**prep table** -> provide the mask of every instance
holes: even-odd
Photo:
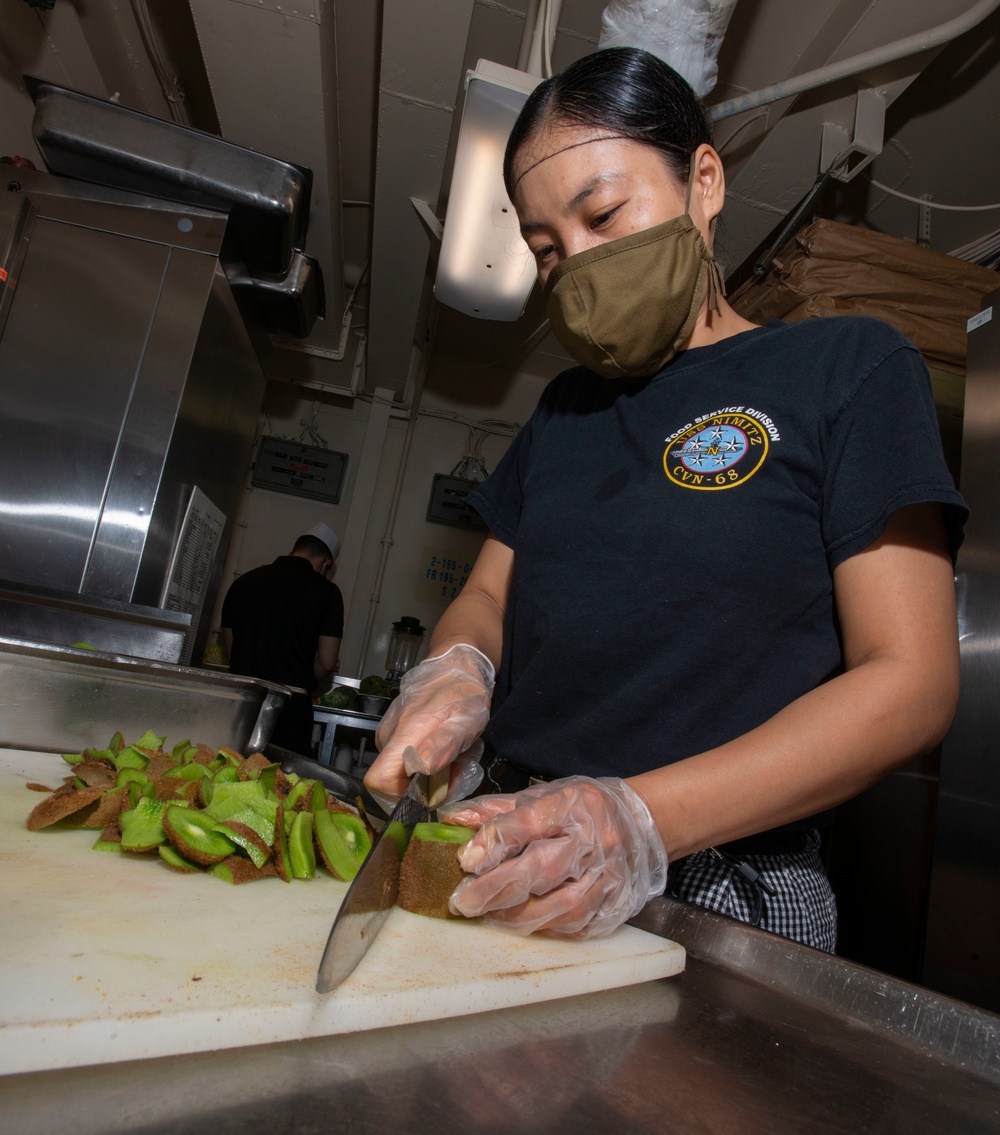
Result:
[[[30,783],[56,787],[72,770],[59,756],[0,749],[0,1021],[0,1075],[257,1045],[474,1013],[663,977],[683,969],[684,951],[673,942],[626,925],[606,938],[575,942],[512,935],[478,921],[428,919],[394,907],[365,960],[335,992],[323,996],[314,989],[319,961],[347,885],[319,869],[314,880],[285,883],[273,877],[244,886],[230,886],[208,874],[172,872],[157,856],[92,851],[97,830],[25,830],[25,819],[43,796],[28,789]]]
[[[638,921],[647,929],[680,941],[689,955],[682,975],[645,984],[460,1018],[266,1046],[0,1078],[0,1125],[23,1135],[65,1130],[84,1135],[269,1132],[436,1135],[551,1132],[717,1135],[976,1135],[1000,1131],[1000,1018],[739,924],[668,900],[653,900]]]
[[[634,923],[637,929],[683,946],[688,956],[683,974],[604,991],[356,1032],[248,1046],[235,1018],[229,1030],[233,1048],[0,1076],[0,1128],[25,1135],[66,1129],[84,1135],[267,1131],[378,1133],[403,1131],[419,1135],[497,1132],[609,1131],[783,1135],[788,1132],[863,1135],[1000,1132],[1000,1017],[719,917],[664,899],[652,901]],[[6,941],[16,941],[18,928],[6,910]],[[253,965],[233,940],[234,964]],[[180,912],[165,927],[180,931]],[[213,893],[232,893],[220,882]]]

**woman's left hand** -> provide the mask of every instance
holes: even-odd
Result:
[[[481,916],[523,935],[538,931],[551,935],[582,938],[607,935],[640,910],[650,898],[663,892],[666,882],[667,854],[646,803],[623,779],[573,776],[507,795],[483,796],[440,809],[440,819],[480,829],[458,852],[461,867],[472,875],[457,886],[450,903],[453,912],[468,917]]]

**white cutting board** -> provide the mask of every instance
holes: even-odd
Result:
[[[332,994],[315,993],[315,976],[333,919],[347,888],[325,874],[289,884],[271,878],[236,887],[206,875],[180,875],[150,857],[91,851],[97,832],[26,830],[23,821],[43,796],[24,787],[29,779],[56,788],[70,768],[58,756],[0,749],[0,1074],[118,1061],[275,1042],[450,1017],[607,989],[669,976],[684,969],[685,952],[678,944],[626,925],[605,939],[577,942],[518,937],[477,922],[431,920],[394,908],[369,952],[349,979]]]

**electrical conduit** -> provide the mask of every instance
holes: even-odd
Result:
[[[1000,0],[980,0],[964,14],[924,32],[917,33],[881,47],[818,68],[765,88],[708,107],[708,118],[714,122],[790,97],[914,54],[939,46],[960,36],[981,22],[1000,6]]]

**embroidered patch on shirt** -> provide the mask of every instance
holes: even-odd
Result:
[[[705,490],[729,489],[744,483],[760,469],[767,457],[771,442],[781,439],[776,425],[768,415],[751,407],[735,407],[705,415],[669,435],[663,457],[664,471],[669,479],[682,487]]]

